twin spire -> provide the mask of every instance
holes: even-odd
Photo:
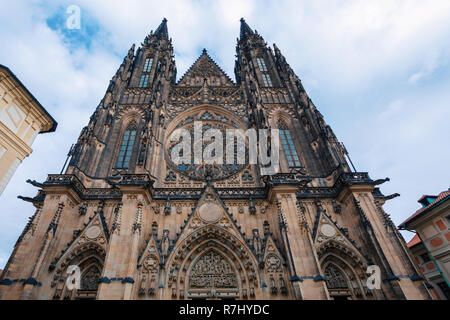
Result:
[[[252,30],[246,22],[244,18],[241,18],[240,23],[241,21],[240,32],[240,39],[242,40],[247,37],[254,34],[253,30]]]
[[[168,28],[167,23],[168,19],[164,18],[159,26],[156,30],[152,35],[157,37],[161,39],[169,40]],[[240,38],[241,40],[249,36],[254,34],[254,32],[249,26],[246,22],[244,18],[241,18],[240,23],[241,21],[240,30]]]
[[[162,21],[162,22],[156,30],[154,34],[156,36],[160,38],[168,40],[168,33],[167,20],[165,17]]]

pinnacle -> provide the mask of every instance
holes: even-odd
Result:
[[[251,35],[255,34],[246,22],[244,18],[241,18],[240,23],[241,21],[240,34],[240,38],[243,39],[248,36]]]

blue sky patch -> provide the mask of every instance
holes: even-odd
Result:
[[[81,15],[81,20],[80,29],[69,29],[67,26],[67,22],[71,15],[70,13],[67,13],[67,6],[58,6],[50,17],[45,20],[48,27],[58,33],[61,36],[63,44],[68,47],[71,53],[81,48],[85,48],[89,51],[91,50],[94,42],[105,42],[105,31],[100,26],[96,19],[89,15],[88,11],[82,9],[80,13]]]

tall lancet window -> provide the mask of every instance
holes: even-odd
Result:
[[[264,58],[260,57],[257,57],[256,59],[258,66],[258,67],[261,72],[262,79],[263,81],[263,85],[266,87],[273,87],[272,79],[271,78],[269,72],[268,74],[268,69],[265,62]]]
[[[285,155],[289,166],[290,167],[292,168],[301,167],[301,164],[299,160],[298,154],[295,147],[291,133],[291,132],[288,127],[284,122],[285,121],[280,120],[278,124],[280,135],[280,137]]]
[[[139,84],[140,89],[141,88],[145,88],[148,87],[150,73],[153,65],[153,58],[146,58],[144,65],[143,70]]]
[[[116,165],[116,169],[117,168],[127,169],[129,167],[129,163],[130,161],[134,143],[136,135],[136,126],[135,122],[132,122],[128,127],[124,134],[117,161]]]

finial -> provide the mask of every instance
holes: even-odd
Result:
[[[207,54],[207,50],[205,47],[202,52],[203,54]]]

